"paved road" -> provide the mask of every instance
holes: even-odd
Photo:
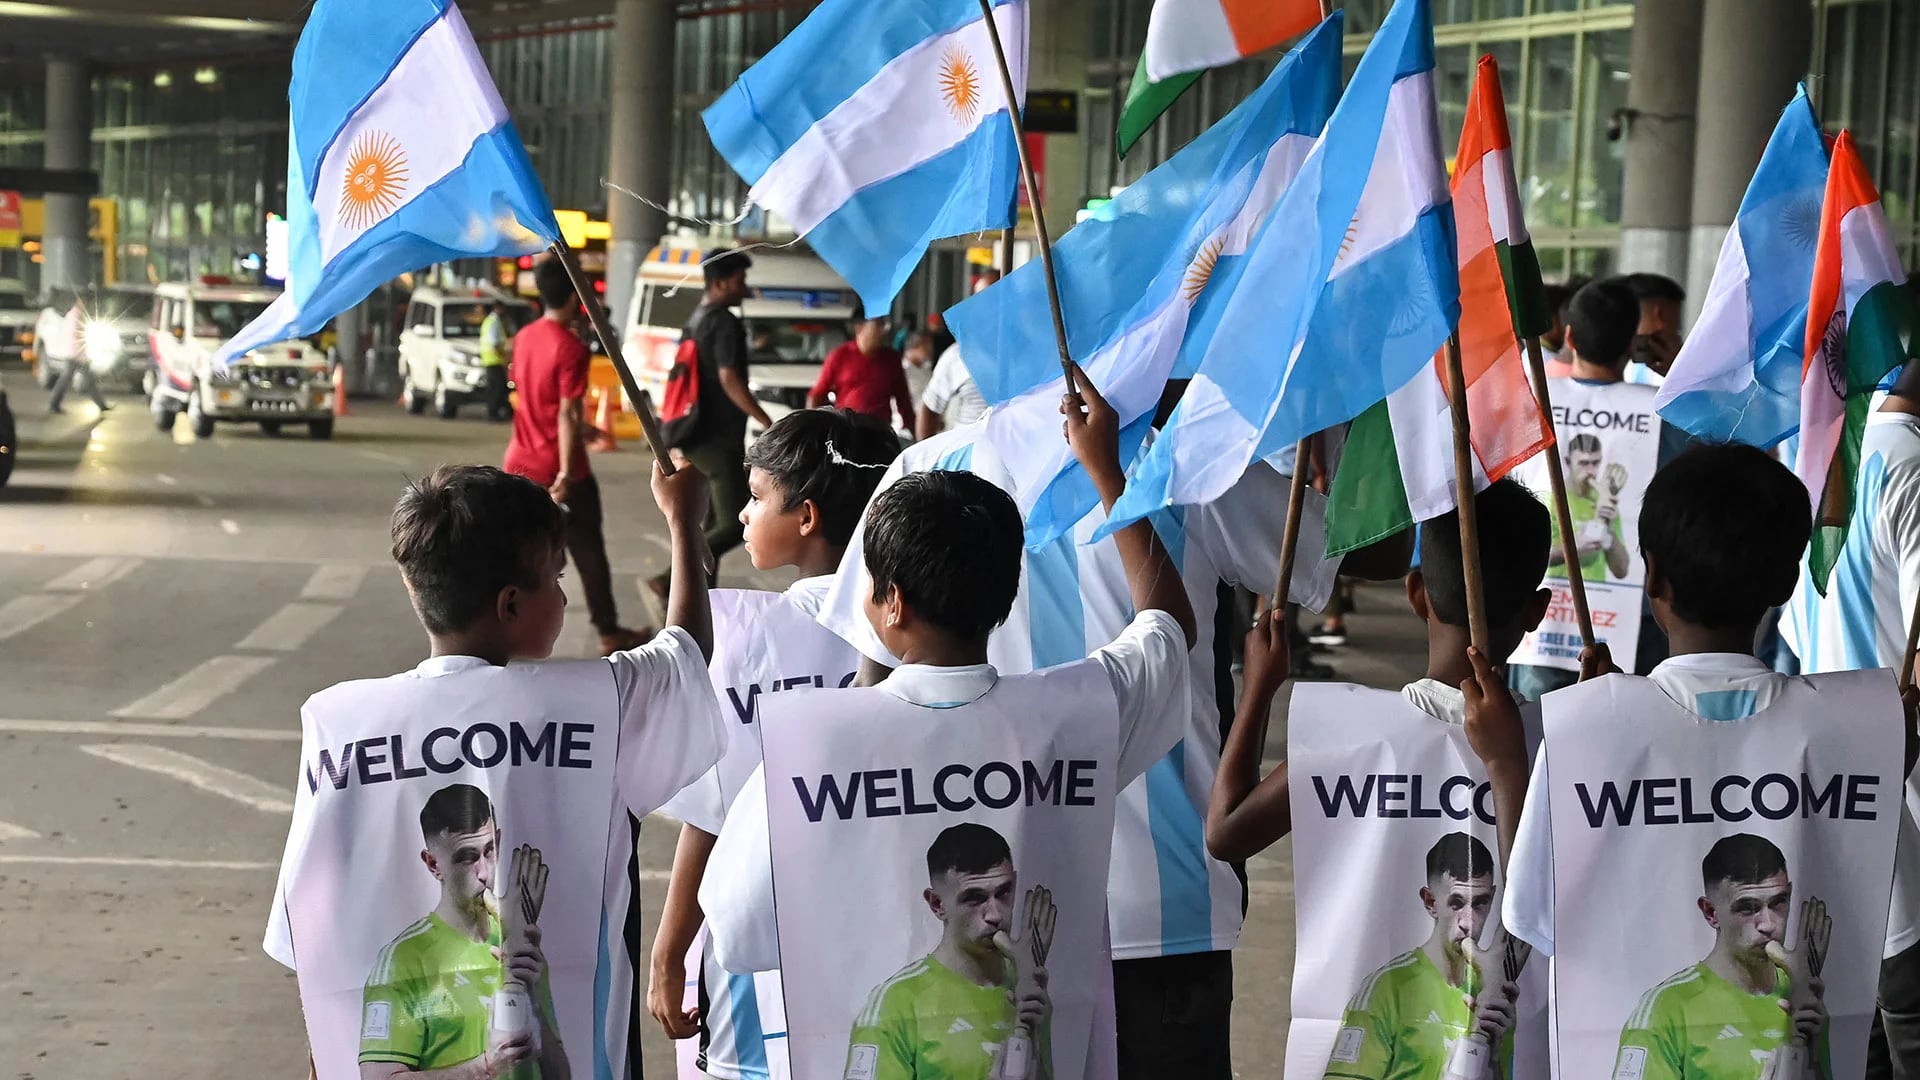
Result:
[[[260,935],[287,826],[298,747],[298,706],[308,694],[342,679],[382,675],[412,665],[426,647],[387,555],[386,516],[403,482],[444,462],[497,462],[505,431],[475,419],[444,422],[358,402],[331,443],[224,427],[209,441],[158,433],[137,400],[99,418],[88,404],[46,418],[43,397],[16,363],[0,369],[22,423],[24,445],[11,485],[0,489],[0,908],[6,943],[0,954],[0,1077],[70,1080],[204,1076],[303,1077],[304,1040],[293,979],[259,951]],[[1239,953],[1236,1052],[1244,1076],[1274,1075],[1283,1041],[1292,929],[1286,846],[1254,864],[1249,934]],[[632,449],[595,458],[608,501],[608,534],[624,617],[645,624],[638,579],[665,566],[665,534],[644,487],[645,452]],[[1344,666],[1350,678],[1398,684],[1412,661],[1413,629],[1389,590],[1370,592],[1354,628],[1380,648]],[[675,829],[653,821],[642,833],[643,905],[650,924],[658,908]],[[587,655],[594,642],[576,595],[559,654]],[[724,585],[779,587],[785,577],[757,574],[737,555],[722,568]],[[671,1046],[650,1026],[644,1034],[649,1076],[671,1076]]]

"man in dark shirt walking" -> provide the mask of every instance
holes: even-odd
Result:
[[[581,303],[563,266],[549,257],[537,266],[534,275],[545,313],[514,335],[510,355],[519,404],[512,416],[512,434],[502,467],[546,487],[555,501],[566,510],[566,543],[585,596],[603,655],[636,647],[652,637],[652,631],[635,631],[619,625],[604,540],[602,502],[596,478],[592,475],[586,450],[583,400],[588,382],[591,354],[574,329]]]

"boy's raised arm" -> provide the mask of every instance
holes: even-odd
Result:
[[[1194,617],[1181,575],[1148,520],[1143,518],[1113,534],[1127,577],[1135,611],[1160,610],[1173,617],[1180,626],[1190,649],[1197,640]],[[1116,414],[1076,363],[1072,368],[1074,386],[1078,388],[1084,409],[1068,394],[1062,402],[1066,437],[1077,458],[1094,483],[1105,509],[1109,512],[1125,488],[1126,477],[1118,455],[1119,426]]]
[[[1290,793],[1287,764],[1283,762],[1263,780],[1260,773],[1272,702],[1291,668],[1286,624],[1275,625],[1274,610],[1261,612],[1246,640],[1242,697],[1225,742],[1206,813],[1205,839],[1209,852],[1218,859],[1249,859],[1291,831]]]
[[[652,470],[652,489],[657,504],[666,518],[671,541],[672,565],[666,613],[667,625],[680,627],[694,639],[706,660],[711,661],[713,650],[711,607],[708,588],[707,554],[702,527],[708,508],[708,486],[705,476],[682,459],[671,477],[661,470],[657,461]]]

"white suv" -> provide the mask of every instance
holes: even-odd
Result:
[[[440,418],[453,419],[462,405],[483,400],[487,391],[480,361],[480,330],[490,304],[496,300],[504,304],[509,339],[533,314],[524,302],[500,292],[485,289],[460,292],[422,286],[413,292],[398,346],[403,400],[410,414],[423,414],[430,402]]]
[[[179,412],[185,411],[197,437],[210,438],[218,421],[257,423],[266,434],[278,434],[285,423],[306,423],[313,439],[330,439],[334,430],[330,373],[325,355],[313,343],[298,339],[266,345],[235,359],[225,370],[215,370],[211,360],[219,347],[260,314],[279,296],[279,290],[251,286],[169,283],[155,289],[149,338],[157,369],[150,404],[157,426],[169,432]]]
[[[37,312],[30,303],[24,285],[18,280],[0,279],[0,348],[20,349],[30,344]]]

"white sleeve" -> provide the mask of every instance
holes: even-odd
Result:
[[[696,642],[682,628],[669,626],[640,648],[614,653],[607,658],[613,670],[621,727],[615,779],[626,805],[637,817],[649,814],[716,764],[725,746],[726,726],[716,701],[705,660]]]
[[[920,402],[933,413],[943,413],[954,396],[967,380],[967,373],[959,358],[957,343],[944,350],[936,362],[931,376]]]
[[[1889,489],[1884,493],[1880,527],[1875,530],[1875,540],[1885,536],[1894,549],[1893,554],[1898,568],[1897,585],[1899,600],[1898,614],[1893,621],[1900,636],[1889,660],[1896,658],[1904,647],[1904,634],[1920,591],[1920,468],[1910,467],[1895,469],[1890,478]],[[1900,664],[1895,661],[1887,664],[1897,670]]]
[[[755,771],[736,798],[717,837],[697,894],[709,931],[709,944],[717,964],[739,975],[779,968],[779,949],[773,901],[773,884],[764,767]]]
[[[303,782],[297,765],[294,783],[294,807],[262,945],[267,955],[289,969],[297,970],[286,892],[288,880],[304,858],[311,832],[314,800],[310,791]],[[300,757],[302,763],[312,760],[307,733],[310,729],[302,709],[303,734]]]
[[[716,764],[698,779],[681,790],[658,809],[659,813],[716,836],[725,821],[725,796],[719,774],[720,766]]]
[[[1196,508],[1189,536],[1203,547],[1230,583],[1264,594],[1276,585],[1292,478],[1263,463],[1256,463],[1226,492],[1212,502]],[[1310,487],[1305,491],[1299,541],[1289,589],[1291,600],[1317,612],[1324,609],[1331,596],[1338,575],[1340,559],[1326,556],[1326,497]]]
[[[1114,641],[1090,654],[1105,669],[1117,701],[1120,721],[1118,787],[1124,789],[1170,751],[1185,733],[1189,714],[1189,673],[1187,640],[1177,621],[1167,612],[1150,610],[1139,613]]]
[[[865,614],[864,591],[872,589],[864,564],[864,531],[867,516],[863,513],[861,522],[846,546],[838,568],[816,615],[816,621],[832,633],[853,646],[865,657],[890,668],[900,666],[900,661],[889,652],[879,640]],[[881,479],[869,501],[869,511],[873,500],[906,472],[903,460],[896,458]]]
[[[1502,901],[1501,916],[1508,932],[1533,946],[1542,955],[1551,956],[1554,949],[1554,879],[1546,746],[1542,744],[1537,752],[1511,856]]]

